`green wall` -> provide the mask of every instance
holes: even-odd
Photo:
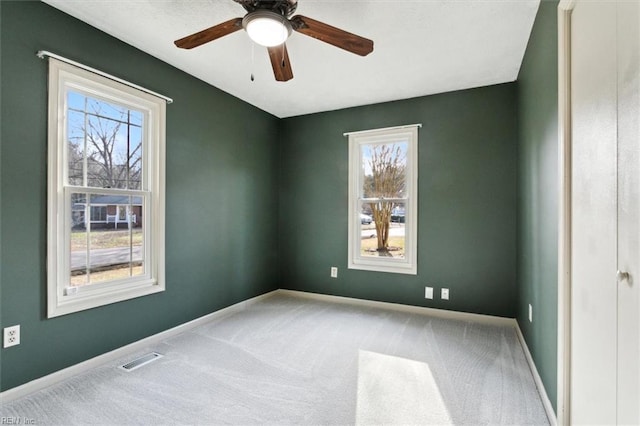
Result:
[[[21,324],[22,343],[18,346],[2,350],[1,389],[5,390],[235,303],[277,288],[277,251],[273,242],[278,236],[274,225],[277,221],[278,119],[245,103],[40,2],[20,2],[2,1],[0,24],[1,52],[1,222],[1,327]],[[36,57],[35,52],[43,48],[173,97],[175,103],[167,106],[166,274],[167,288],[166,292],[46,320],[46,180],[47,62]]]
[[[516,173],[517,151],[516,85],[511,83],[494,86],[285,119],[282,125],[280,187],[280,242],[282,287],[291,289],[390,302],[512,317],[516,314]],[[418,276],[347,270],[348,141],[343,132],[378,128],[422,122],[419,134]],[[425,285],[450,288],[450,301],[424,300]],[[330,278],[330,266],[339,267],[338,279]]]
[[[543,1],[540,5],[518,80],[519,141],[518,222],[518,289],[517,318],[551,402],[556,407],[557,359],[557,306],[558,178],[558,132],[557,1]],[[528,303],[533,305],[533,322],[528,321]]]

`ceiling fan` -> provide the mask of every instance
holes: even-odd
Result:
[[[291,16],[297,8],[297,0],[233,0],[242,5],[248,13],[242,18],[235,18],[177,40],[173,43],[180,48],[191,49],[222,37],[244,28],[253,41],[267,48],[275,77],[277,81],[287,81],[293,78],[293,74],[285,42],[294,30],[295,31],[361,56],[365,56],[373,51],[373,41],[301,15]]]

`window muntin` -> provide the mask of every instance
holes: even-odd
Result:
[[[164,126],[165,102],[122,84],[58,61],[50,59],[49,198],[49,280],[48,305],[50,317],[102,305],[164,290]]]
[[[350,151],[349,176],[350,180],[349,203],[349,251],[348,268],[359,269],[416,274],[417,188],[417,128],[404,129],[387,129],[364,132],[349,135]]]

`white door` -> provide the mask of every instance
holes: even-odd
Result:
[[[570,415],[573,424],[640,424],[640,107],[640,1],[577,1],[571,15],[571,126],[572,130],[571,253],[571,316]]]
[[[619,424],[640,424],[640,1],[622,1],[617,4],[617,31],[618,141],[618,270],[630,274],[628,278],[618,279],[618,325],[617,346],[618,350],[617,387],[617,420]]]

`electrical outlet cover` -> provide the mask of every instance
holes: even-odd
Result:
[[[433,299],[433,287],[425,287],[425,299]]]
[[[444,300],[449,300],[449,289],[447,288],[442,288],[441,291],[441,299]]]
[[[13,326],[4,328],[4,348],[15,346],[20,344],[20,325]]]

